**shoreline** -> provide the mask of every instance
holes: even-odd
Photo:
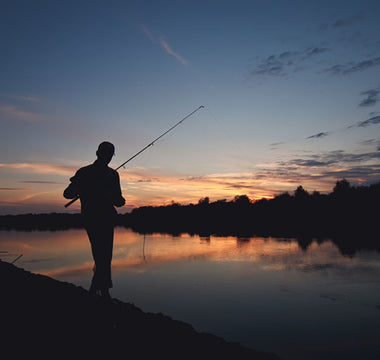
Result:
[[[115,299],[111,302],[90,295],[87,290],[70,283],[58,281],[46,276],[32,273],[0,260],[0,270],[2,290],[1,301],[1,327],[3,334],[3,343],[12,353],[13,358],[22,358],[33,355],[46,358],[79,358],[103,355],[109,358],[113,356],[137,357],[144,360],[158,355],[168,358],[208,359],[213,358],[272,360],[279,359],[277,355],[246,348],[237,343],[228,342],[221,338],[211,334],[199,333],[190,325],[184,322],[175,320],[163,314],[145,313],[133,304],[125,303]]]

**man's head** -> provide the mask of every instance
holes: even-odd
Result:
[[[100,144],[96,153],[98,160],[99,160],[107,165],[111,160],[114,154],[115,150],[115,148],[113,144],[109,142],[105,141]]]

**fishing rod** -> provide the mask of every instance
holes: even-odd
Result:
[[[183,118],[166,131],[147,145],[130,158],[115,169],[116,171],[122,167],[124,167],[126,164],[139,155],[144,151],[151,146],[160,139],[173,130],[196,112],[204,107],[205,106],[201,105]],[[78,194],[76,197],[66,204],[65,203],[65,208],[66,208],[79,199],[80,197]]]

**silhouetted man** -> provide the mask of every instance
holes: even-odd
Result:
[[[125,200],[122,196],[118,172],[112,169],[108,165],[114,154],[114,145],[109,142],[101,142],[96,153],[97,159],[93,164],[79,169],[74,176],[70,179],[71,183],[65,190],[63,196],[68,199],[72,199],[79,195],[81,202],[81,210],[85,223],[86,230],[91,244],[92,253],[95,264],[93,277],[90,289],[90,294],[95,294],[100,293],[105,299],[110,299],[109,288],[112,288],[111,269],[115,217],[117,213],[114,206],[119,207],[125,205]]]

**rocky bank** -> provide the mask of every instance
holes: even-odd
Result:
[[[69,283],[61,282],[45,276],[31,273],[6,262],[0,261],[1,297],[1,353],[10,359],[43,358],[56,359],[60,358],[81,359],[101,358],[110,359],[149,359],[153,358],[168,359],[236,359],[271,360],[279,359],[276,355],[252,350],[235,343],[228,342],[214,335],[196,332],[191,325],[171,318],[162,314],[145,313],[134,305],[115,300],[108,302],[99,297],[90,296],[87,290]]]

